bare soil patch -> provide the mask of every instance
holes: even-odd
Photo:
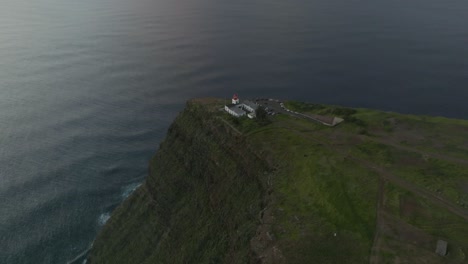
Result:
[[[377,255],[371,259],[371,263],[444,263],[445,259],[438,256],[433,252],[437,239],[418,228],[411,225],[395,216],[394,216],[384,210],[381,214],[381,227],[379,241],[373,253]],[[404,206],[411,207],[410,210],[414,208],[414,204],[408,204]]]
[[[280,264],[285,263],[285,259],[280,249],[272,232],[272,225],[275,219],[273,212],[273,207],[269,207],[260,212],[259,216],[261,224],[258,228],[255,236],[250,240],[251,249],[256,259],[254,263],[269,264]]]
[[[403,217],[412,217],[417,215],[426,217],[430,217],[430,213],[429,215],[424,208],[422,208],[414,198],[406,196],[400,196],[400,216]]]

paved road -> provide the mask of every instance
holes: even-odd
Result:
[[[316,115],[316,117],[289,110],[285,107],[284,106],[281,101],[274,99],[255,99],[256,103],[264,107],[269,111],[271,111],[274,113],[280,113],[289,115],[294,117],[306,119],[310,121],[317,122],[324,125],[331,126],[331,123],[333,123],[333,118],[329,117],[322,116]]]
[[[289,114],[294,116],[294,114],[286,111],[286,110],[281,107],[281,103],[279,100],[269,99],[255,99],[256,103],[268,110],[277,113]]]

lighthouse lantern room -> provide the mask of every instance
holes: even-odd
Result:
[[[239,104],[239,99],[237,94],[234,94],[232,100],[232,104]]]

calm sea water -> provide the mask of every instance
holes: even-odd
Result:
[[[264,96],[374,108],[410,113],[468,118],[468,2],[464,0],[394,0],[390,1],[360,0],[177,0],[0,0],[0,263],[82,263],[81,254],[86,252],[99,229],[108,218],[111,211],[145,179],[148,161],[163,138],[169,125],[188,98],[206,96],[229,97],[235,92],[243,96]]]

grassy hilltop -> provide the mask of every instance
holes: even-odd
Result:
[[[270,123],[246,118],[237,119],[220,110],[224,102],[216,99],[199,99],[189,101],[185,110],[176,118],[159,150],[150,163],[149,175],[145,183],[116,210],[97,238],[89,257],[89,263],[366,263],[468,263],[468,121],[434,117],[404,115],[364,109],[354,109],[286,101],[285,107],[297,112],[342,117],[345,121],[334,128],[285,114],[269,116]],[[448,241],[448,254],[443,257],[434,253],[438,239]]]

